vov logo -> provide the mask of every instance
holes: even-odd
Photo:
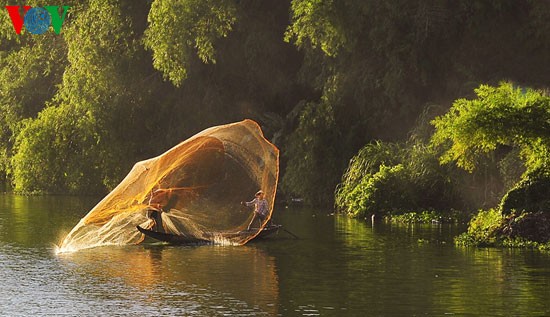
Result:
[[[63,6],[63,12],[61,17],[58,10],[59,6],[50,6],[38,7],[22,6],[23,10],[22,15],[21,13],[20,6],[5,6],[11,19],[16,34],[20,34],[20,33],[24,24],[27,31],[33,34],[43,34],[48,30],[50,25],[52,25],[53,29],[56,34],[60,34],[62,25],[65,19],[67,13],[70,6]]]

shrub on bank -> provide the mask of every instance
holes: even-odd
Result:
[[[503,219],[499,210],[493,209],[485,211],[482,210],[472,218],[469,224],[468,231],[455,238],[455,244],[463,246],[491,246],[495,244],[498,239],[497,232],[502,227]]]
[[[393,223],[403,223],[407,224],[416,223],[421,223],[425,224],[434,223],[448,223],[452,224],[463,223],[467,222],[469,220],[468,215],[460,211],[452,209],[454,210],[440,212],[433,210],[426,210],[419,212],[406,212],[401,214],[397,213],[386,217],[387,220]]]
[[[427,210],[447,211],[453,209],[472,210],[500,204],[498,208],[480,212],[471,220],[468,231],[455,239],[458,245],[491,246],[522,246],[529,245],[541,248],[550,242],[550,96],[545,92],[517,87],[510,83],[503,83],[496,87],[482,85],[475,90],[477,98],[456,100],[449,111],[431,121],[435,129],[428,145],[424,138],[413,138],[407,143],[376,143],[365,146],[352,160],[336,192],[336,208],[354,216],[368,216],[372,214],[388,215],[397,221],[412,222],[430,221],[434,215],[422,211]],[[453,161],[457,167],[472,173],[472,178],[467,180],[450,165]],[[468,206],[468,200],[476,203]]]
[[[544,168],[540,168],[530,173],[529,173],[513,188],[504,196],[499,207],[504,215],[511,214],[514,210],[534,212],[550,212],[550,171]]]
[[[530,248],[544,250],[550,250],[550,213],[544,212],[519,212],[515,211],[508,215],[503,216],[500,210],[495,209],[491,209],[487,211],[481,211],[470,220],[468,231],[455,238],[455,244],[461,246],[490,247],[501,247]]]
[[[373,214],[395,216],[412,212],[416,212],[420,215],[427,210],[435,210],[446,212],[455,209],[460,209],[462,203],[453,181],[454,167],[440,165],[436,155],[431,149],[421,142],[409,143],[392,143],[376,142],[365,146],[351,161],[341,183],[336,191],[335,200],[337,209],[355,217],[367,217]]]

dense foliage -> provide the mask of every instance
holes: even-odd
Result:
[[[455,244],[462,246],[500,247],[521,248],[531,248],[550,251],[550,213],[546,212],[515,212],[504,217],[500,211],[495,209],[491,209],[486,211],[480,211],[469,223],[468,231],[455,238]]]
[[[437,129],[432,139],[435,145],[442,146],[446,149],[441,158],[442,162],[455,162],[464,169],[474,170],[478,165],[481,158],[501,147],[518,148],[525,167],[522,178],[503,198],[498,208],[480,212],[470,223],[469,231],[456,239],[459,244],[472,245],[516,245],[545,244],[550,242],[550,237],[547,233],[550,223],[550,97],[543,92],[515,87],[506,82],[497,87],[482,86],[476,90],[477,98],[470,100],[463,99],[457,100],[447,114],[432,121]]]
[[[144,41],[146,46],[153,51],[153,63],[155,67],[163,72],[174,84],[179,86],[183,80],[187,78],[187,70],[191,59],[195,54],[205,63],[216,63],[214,43],[218,38],[227,36],[236,21],[236,1],[205,0],[171,1],[154,1],[149,14],[149,26],[145,33]]]
[[[419,212],[429,210],[450,211],[454,209],[463,209],[464,200],[457,189],[452,176],[458,177],[459,171],[455,171],[449,166],[442,166],[438,163],[437,156],[433,151],[423,143],[403,144],[376,142],[365,146],[351,161],[349,166],[336,193],[336,207],[352,216],[365,216],[369,214],[397,215],[409,212]]]
[[[435,145],[444,145],[450,142],[450,146],[441,157],[443,163],[456,161],[457,165],[467,170],[474,170],[480,157],[496,150],[498,146],[518,147],[525,162],[528,173],[538,169],[550,166],[550,97],[531,89],[522,89],[509,83],[504,83],[497,87],[482,85],[476,91],[477,99],[460,99],[454,102],[452,107],[446,115],[437,118],[433,121],[436,131],[432,140]]]
[[[544,70],[550,67],[547,55],[550,51],[549,3],[538,1],[412,1],[294,0],[291,5],[292,21],[286,32],[286,39],[296,44],[305,55],[302,73],[305,80],[322,93],[320,99],[308,104],[289,140],[289,165],[300,167],[287,170],[282,181],[285,189],[315,201],[319,195],[317,189],[326,192],[338,183],[348,161],[360,148],[374,140],[389,142],[403,141],[426,105],[432,103],[447,105],[453,100],[466,95],[480,83],[494,83],[507,79],[538,87],[546,87],[549,82]],[[320,118],[329,118],[330,126],[313,127],[321,122]],[[306,164],[300,162],[304,157],[311,161]],[[307,139],[309,145],[299,144]]]
[[[412,131],[417,140],[408,144],[375,143],[366,145],[352,160],[336,193],[336,204],[338,208],[353,215],[382,214],[401,222],[418,221],[441,221],[441,213],[426,211],[433,210],[449,214],[455,209],[463,210],[460,215],[467,215],[466,211],[484,207],[480,204],[464,205],[468,200],[468,193],[457,189],[464,188],[468,178],[458,172],[457,167],[470,171],[473,177],[485,174],[488,166],[500,166],[499,173],[495,175],[507,191],[498,206],[487,211],[482,210],[471,219],[467,232],[457,237],[456,243],[460,245],[530,247],[544,249],[550,248],[550,163],[550,98],[545,92],[515,87],[509,83],[503,83],[496,87],[482,85],[475,90],[477,98],[456,100],[448,112],[431,121],[435,129],[432,133],[421,127]],[[507,177],[512,166],[524,172],[514,185]],[[431,134],[431,146],[421,147],[423,138],[417,137],[427,133]]]
[[[214,1],[205,6],[203,1],[170,3],[163,1],[123,1],[91,0],[72,5],[60,35],[49,32],[39,36],[29,34],[24,27],[21,35],[16,35],[7,14],[2,15],[0,57],[0,89],[2,93],[0,101],[0,175],[12,184],[17,191],[67,192],[74,193],[102,193],[116,185],[136,161],[157,155],[198,131],[213,125],[231,122],[250,117],[264,123],[264,129],[272,136],[280,135],[286,124],[279,122],[298,100],[297,96],[308,96],[308,90],[294,80],[298,65],[285,60],[298,60],[300,55],[282,40],[288,4],[274,2],[260,4],[252,0],[240,4],[239,11],[242,20],[225,42],[218,42],[216,59],[212,45],[220,37],[217,30],[209,30],[212,10],[208,6],[224,5],[225,1]],[[166,75],[177,87],[163,80],[163,74],[153,67],[166,71],[165,66],[180,75],[185,71],[187,79]],[[179,37],[168,37],[166,32],[178,33],[183,29],[193,29]],[[169,54],[163,49],[183,55],[172,55],[163,60],[156,56]],[[169,26],[172,20],[183,24]]]
[[[500,209],[505,216],[515,211],[544,212],[550,211],[550,167],[546,166],[547,167],[542,167],[535,171],[529,173],[513,188],[504,196],[500,205]]]
[[[500,148],[510,149],[517,148],[523,161],[525,171],[520,182],[502,199],[501,210],[505,213],[509,213],[513,210],[537,211],[546,210],[550,202],[548,195],[550,187],[550,97],[543,92],[515,87],[508,83],[504,83],[497,87],[482,86],[476,90],[477,98],[472,100],[462,99],[457,100],[447,114],[436,118],[433,122],[436,129],[432,139],[433,144],[446,149],[441,157],[442,163],[456,162],[458,166],[471,171],[477,167],[482,159]]]
[[[484,0],[434,1],[286,0],[174,1],[89,0],[73,3],[59,35],[51,31],[33,36],[24,30],[16,36],[7,13],[0,14],[0,176],[20,191],[35,191],[80,193],[103,192],[113,187],[136,161],[157,155],[205,127],[250,118],[258,120],[268,135],[283,151],[281,190],[288,195],[301,196],[311,203],[331,204],[348,161],[365,145],[381,139],[381,144],[402,149],[397,159],[380,163],[374,158],[368,173],[377,176],[363,182],[356,192],[374,188],[394,198],[400,192],[389,188],[391,181],[407,190],[408,196],[400,198],[400,208],[413,198],[415,208],[441,208],[434,198],[442,194],[455,200],[459,191],[444,175],[450,167],[437,166],[437,152],[423,143],[406,141],[409,132],[427,104],[449,105],[452,100],[470,95],[471,89],[482,83],[494,84],[506,78],[523,86],[547,87],[550,45],[550,3],[543,1]],[[536,167],[545,145],[511,138],[507,140],[525,157],[536,159],[527,165],[529,172]],[[479,164],[490,175],[497,162],[513,171],[515,159],[509,155],[508,166],[498,156],[492,164]],[[420,189],[432,192],[421,200],[415,198]],[[364,199],[364,209],[379,207]],[[29,6],[40,5],[39,1],[26,1]]]

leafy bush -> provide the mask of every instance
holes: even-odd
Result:
[[[406,172],[401,164],[390,167],[383,164],[379,166],[379,171],[373,174],[367,174],[361,180],[350,192],[346,194],[340,193],[339,201],[344,204],[342,206],[346,212],[354,216],[363,215],[367,213],[382,213],[389,212],[395,209],[401,209],[402,202],[406,202],[405,191],[399,190],[408,186],[403,181],[409,178],[403,174]]]
[[[519,237],[515,237],[517,238],[510,239],[506,239],[502,242],[502,246],[510,248],[520,248],[537,249],[543,251],[550,251],[550,242],[546,243],[542,243],[534,241],[527,240],[523,238]]]
[[[529,173],[512,189],[502,198],[500,208],[503,214],[507,215],[516,210],[521,211],[536,212],[540,211],[545,212],[550,212],[550,178],[549,171],[544,169],[537,169],[536,171]]]
[[[376,142],[365,146],[352,160],[336,192],[336,208],[353,216],[360,216],[372,213],[381,214],[399,214],[414,211],[437,210],[446,211],[457,207],[461,204],[450,177],[454,173],[446,166],[442,166],[438,163],[436,155],[421,142],[410,144],[401,144]]]
[[[90,193],[101,192],[101,177],[104,172],[98,167],[101,160],[98,149],[98,140],[88,136],[93,134],[88,131],[93,129],[93,118],[67,107],[50,107],[41,112],[36,120],[26,120],[22,130],[17,139],[15,146],[17,152],[12,158],[13,171],[15,190],[27,192],[35,191],[81,193]]]
[[[391,166],[397,164],[399,160],[403,155],[403,146],[397,143],[385,143],[378,141],[365,146],[351,159],[348,167],[342,178],[342,182],[336,190],[335,201],[337,207],[352,215],[358,215],[367,212],[364,194],[369,194],[365,192],[368,186],[367,183],[375,181],[370,179],[375,177],[374,175],[381,172],[383,166]],[[376,178],[380,179],[384,177],[379,175]]]
[[[550,213],[542,212],[514,212],[504,217],[498,209],[491,209],[487,211],[481,211],[470,221],[468,231],[455,238],[455,244],[463,246],[481,246],[504,247],[533,248],[544,250],[550,250]]]
[[[455,242],[457,245],[468,246],[493,246],[499,238],[498,234],[497,234],[502,227],[503,223],[503,218],[500,212],[494,208],[487,211],[480,211],[477,215],[473,217],[469,224],[468,231],[455,238]]]
[[[456,243],[460,245],[509,245],[522,246],[546,243],[550,240],[550,219],[547,215],[550,208],[550,98],[544,92],[516,87],[509,83],[503,83],[497,87],[483,85],[476,89],[477,98],[472,100],[460,99],[454,102],[452,108],[443,116],[436,118],[433,122],[436,130],[432,138],[432,144],[445,150],[440,158],[443,163],[454,161],[460,167],[471,172],[479,167],[483,158],[494,154],[499,148],[506,147],[511,148],[520,153],[525,170],[521,181],[502,198],[499,208],[480,213],[471,220],[468,232],[456,238]],[[501,169],[515,163],[503,161]]]
[[[441,158],[442,163],[455,162],[459,167],[472,171],[476,168],[481,157],[496,150],[498,146],[508,146],[520,148],[528,172],[544,166],[548,166],[550,141],[550,98],[543,93],[535,90],[515,87],[510,83],[503,83],[497,87],[482,85],[475,90],[477,98],[472,100],[462,99],[456,100],[450,110],[444,115],[436,118],[433,122],[436,130],[432,138],[433,145],[444,147],[444,152]]]
[[[442,212],[433,210],[427,210],[420,212],[407,212],[402,214],[392,215],[389,218],[391,222],[406,223],[425,223],[423,224],[432,223],[460,223],[466,220],[467,216],[462,212],[455,210],[446,211]]]

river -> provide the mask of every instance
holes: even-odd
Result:
[[[241,246],[174,246],[150,242],[138,245],[100,247],[66,254],[55,254],[55,245],[99,199],[90,197],[37,196],[33,198],[0,193],[0,316],[7,316],[334,316],[550,316],[550,255],[539,251],[456,248],[451,241],[465,226],[427,225],[399,226],[353,219],[309,208],[276,206],[274,220],[299,237],[295,238],[284,232],[265,240]]]

